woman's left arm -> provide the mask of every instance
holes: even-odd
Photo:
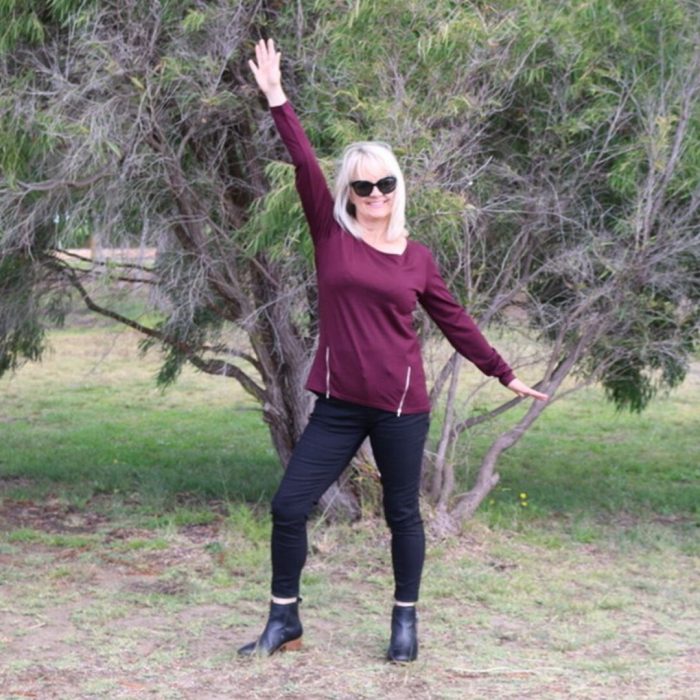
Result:
[[[474,364],[486,375],[497,377],[502,384],[521,397],[530,397],[543,401],[548,400],[548,395],[531,388],[517,378],[510,367],[495,349],[487,341],[472,318],[454,298],[447,288],[431,254],[428,251],[427,272],[425,288],[418,296],[419,301],[455,349]]]

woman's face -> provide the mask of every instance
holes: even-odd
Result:
[[[394,193],[382,194],[375,185],[368,196],[360,196],[350,186],[349,201],[355,205],[355,214],[358,219],[365,218],[376,220],[388,219],[391,215]],[[391,175],[384,165],[368,161],[360,164],[352,181],[366,181],[374,183]]]

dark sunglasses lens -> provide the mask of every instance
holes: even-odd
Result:
[[[397,179],[393,176],[388,176],[375,183],[368,181],[360,180],[351,182],[351,186],[356,194],[359,196],[364,197],[370,196],[375,184],[382,194],[387,194],[392,192],[396,189],[397,183]]]
[[[365,197],[370,195],[375,184],[368,181],[353,181],[351,185],[353,189],[358,196]]]
[[[386,194],[393,192],[396,188],[397,184],[397,180],[394,176],[391,176],[380,179],[376,184],[381,193]]]

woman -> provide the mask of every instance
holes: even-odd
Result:
[[[318,396],[307,426],[296,446],[272,504],[272,597],[268,621],[261,637],[238,650],[240,655],[267,654],[301,647],[302,626],[298,614],[299,582],[307,551],[306,518],[322,494],[339,477],[365,438],[369,437],[381,477],[384,513],[392,535],[391,549],[395,586],[388,659],[399,663],[417,659],[416,609],[425,548],[424,532],[419,508],[420,469],[430,410],[418,339],[412,323],[417,301],[424,307],[456,349],[487,375],[496,377],[515,394],[547,400],[547,396],[528,387],[518,379],[447,289],[428,248],[409,239],[404,222],[405,188],[401,171],[388,145],[377,143],[354,143],[345,150],[332,197],[310,144],[281,86],[280,57],[271,39],[256,44],[256,61],[248,61],[259,87],[266,96],[274,121],[296,168],[296,183],[314,243],[319,296],[319,344],[306,386]]]

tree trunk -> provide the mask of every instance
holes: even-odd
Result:
[[[441,437],[438,445],[430,494],[432,500],[437,503],[438,509],[446,508],[447,500],[454,490],[454,466],[451,460],[447,458],[448,450],[454,443],[452,436],[455,419],[455,404],[459,377],[462,364],[462,357],[455,353],[451,362],[452,370]]]
[[[494,441],[485,456],[480,467],[476,482],[471,490],[459,497],[449,516],[457,525],[472,516],[483,501],[500,480],[500,476],[495,470],[497,462],[502,453],[516,444],[546,408],[547,403],[533,400],[529,409],[525,415],[515,426],[499,435]],[[551,397],[567,376],[581,355],[583,349],[594,333],[590,332],[579,339],[576,345],[558,365],[543,388]]]

